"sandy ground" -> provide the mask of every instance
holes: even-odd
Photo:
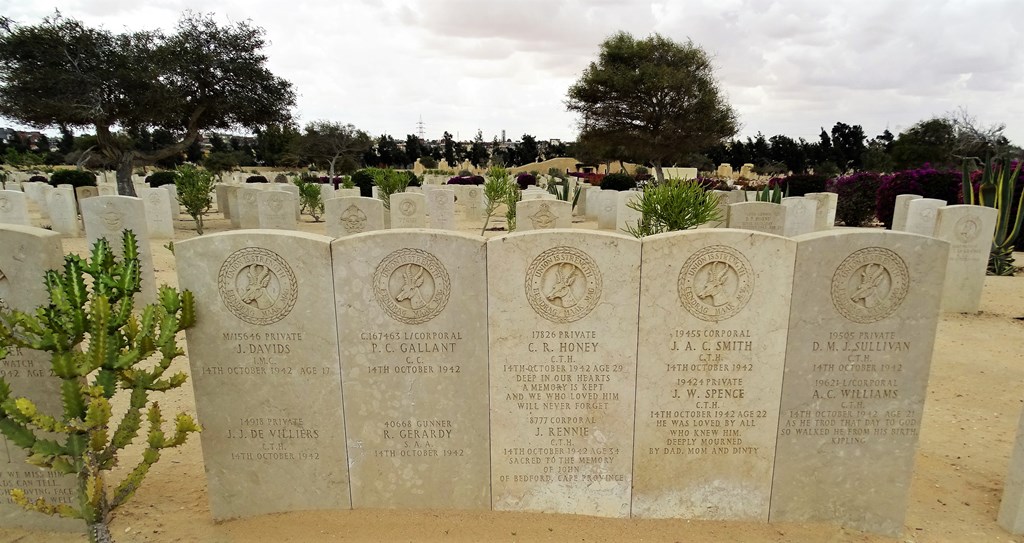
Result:
[[[940,320],[904,532],[898,540],[865,534],[830,524],[776,524],[671,520],[622,520],[563,515],[435,510],[394,511],[380,510],[301,512],[214,523],[210,516],[199,438],[192,437],[183,447],[166,452],[135,497],[116,512],[111,531],[120,542],[324,542],[328,541],[525,542],[695,542],[869,542],[1024,541],[997,527],[996,518],[1017,424],[1024,401],[1024,319],[1024,273],[1012,278],[988,277],[980,315],[944,315]],[[0,542],[63,543],[85,541],[84,535],[0,529]],[[152,243],[158,282],[177,285],[173,256],[160,240]],[[158,399],[165,414],[178,411],[195,412],[192,388],[187,385]],[[192,222],[183,214],[175,227],[177,241],[196,236]],[[208,233],[228,230],[229,223],[212,215],[206,224]],[[66,251],[84,252],[87,246],[82,238],[65,239]],[[324,234],[324,223],[313,223],[304,215],[301,230]],[[175,362],[178,369],[188,371],[187,358]],[[137,458],[138,449],[128,449],[128,458]],[[577,228],[594,228],[593,223],[574,224]],[[1018,264],[1024,264],[1024,254],[1017,253]]]

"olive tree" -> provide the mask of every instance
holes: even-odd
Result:
[[[96,152],[116,167],[119,194],[135,194],[130,178],[134,165],[144,165],[181,154],[200,137],[201,131],[251,128],[287,121],[296,97],[289,82],[272,74],[266,67],[264,30],[246,21],[220,26],[208,15],[185,12],[172,35],[157,31],[135,31],[116,34],[101,28],[91,28],[58,12],[35,25],[21,26],[0,17],[0,115],[36,127],[92,128],[96,135]],[[174,136],[167,143],[158,146],[140,145],[136,135],[162,128]]]

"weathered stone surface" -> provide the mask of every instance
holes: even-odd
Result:
[[[571,203],[565,201],[533,199],[516,202],[516,231],[523,231],[548,229],[555,228],[572,228]]]
[[[488,240],[488,279],[491,407],[492,501],[494,510],[554,512],[616,517],[629,516],[632,460],[640,240],[616,234],[556,230],[512,234]]]
[[[979,312],[982,291],[997,218],[997,211],[993,208],[971,205],[956,205],[938,208],[934,236],[950,243],[949,257],[947,263],[941,306],[943,311],[954,312]]]
[[[642,213],[630,206],[632,202],[638,202],[643,193],[636,191],[623,191],[618,194],[616,217],[616,232],[629,235],[630,229],[636,230],[642,218]]]
[[[838,201],[838,194],[830,192],[823,192],[819,193],[808,193],[803,196],[806,198],[811,199],[817,202],[814,227],[814,231],[818,231],[830,229],[834,227]]]
[[[0,190],[0,224],[16,225],[23,226],[33,226],[29,214],[26,194],[22,192],[13,190]]]
[[[907,206],[907,214],[906,223],[903,231],[913,233],[929,236],[933,236],[937,217],[937,212],[939,208],[946,206],[946,202],[942,200],[929,198],[918,198],[910,201]]]
[[[340,342],[353,507],[490,509],[490,462],[488,405],[486,259],[484,238],[432,231],[391,231],[342,238],[332,243]]]
[[[936,330],[948,243],[941,240],[896,232],[846,229],[814,233],[798,238],[793,294],[771,508],[771,521],[835,521],[858,529],[896,537],[902,530]]]
[[[475,226],[482,225],[483,221],[483,212],[485,208],[485,200],[482,187],[475,185],[447,185],[445,186],[456,191],[455,211],[456,219],[459,224],[466,226]]]
[[[170,211],[170,193],[162,188],[144,188],[139,191],[138,196],[144,204],[145,218],[147,229],[151,238],[158,239],[168,239],[174,236],[173,221]]]
[[[169,193],[168,206],[170,213],[172,225],[172,232],[174,222],[180,218],[180,211],[181,211],[176,185],[172,184],[167,184],[160,187]]]
[[[156,302],[157,292],[153,260],[146,223],[144,204],[140,198],[125,196],[99,196],[82,202],[86,238],[90,247],[98,239],[105,238],[116,255],[123,256],[123,230],[130,229],[135,234],[138,250],[141,272],[141,292],[135,296],[136,304],[146,304]]]
[[[99,196],[99,191],[98,187],[94,186],[81,186],[74,188],[76,197],[79,202],[84,199],[92,197]]]
[[[590,185],[587,196],[588,202],[584,212],[585,220],[592,221],[598,221],[599,213],[602,203],[601,195],[602,189],[598,186]]]
[[[322,201],[326,202],[328,200],[337,196],[336,191],[332,183],[326,183],[319,185],[320,194]]]
[[[455,219],[455,202],[456,194],[454,190],[438,188],[434,188],[434,190],[424,191],[429,219],[429,227],[433,229],[446,230],[456,230]]]
[[[729,205],[729,227],[758,231],[783,236],[786,219],[787,209],[779,204],[767,202],[744,202]]]
[[[198,418],[204,429],[201,437],[211,511],[217,520],[284,511],[350,508],[347,456],[339,370],[336,316],[329,301],[334,299],[329,238],[312,234],[259,230],[248,230],[207,235],[176,243],[179,285],[195,293],[197,325],[186,332]]]
[[[43,278],[47,270],[63,268],[63,253],[59,234],[48,230],[10,224],[0,224],[0,308],[32,312],[39,306],[49,304],[49,299]],[[6,497],[12,489],[23,489],[30,502],[43,497],[51,504],[77,505],[75,477],[39,468],[26,462],[27,451],[9,442],[6,437],[0,437],[0,459],[5,467],[0,472],[0,490],[6,498],[0,501],[0,526],[83,532],[83,523],[76,519],[67,519],[26,511]],[[29,349],[13,348],[0,363],[4,379],[11,387],[12,397],[29,397],[41,412],[61,419],[63,409],[60,397],[60,379],[50,375],[50,357],[47,353]]]
[[[295,211],[298,207],[297,197],[289,191],[279,190],[264,190],[257,193],[257,205],[259,216],[259,227],[263,229],[280,229],[293,230],[297,228],[296,215]],[[284,187],[293,185],[274,185],[280,187]]]
[[[378,199],[359,197],[340,197],[325,201],[325,219],[327,234],[336,238],[371,231],[384,229],[384,212],[383,203]]]
[[[598,208],[597,213],[598,228],[606,230],[615,230],[617,226],[616,222],[618,206],[619,191],[607,190],[601,190],[597,195]]]
[[[229,194],[230,185],[223,183],[217,183],[215,186],[215,200],[217,208],[222,214],[225,219],[232,219],[228,192]]]
[[[1000,527],[1015,535],[1024,534],[1024,413],[1019,420],[1015,442],[1010,460],[1008,472],[1004,481],[1003,490],[997,521]]]
[[[259,228],[259,219],[258,197],[261,192],[261,189],[246,187],[240,187],[229,193],[229,200],[232,196],[232,193],[237,193],[237,206],[235,205],[236,201],[231,201],[229,205],[231,209],[232,221],[237,223],[237,228],[250,229],[254,229]]]
[[[908,214],[908,207],[911,201],[922,198],[922,196],[913,194],[901,194],[896,196],[894,207],[894,211],[891,229],[895,231],[905,231]]]
[[[784,223],[783,235],[787,237],[792,237],[808,233],[815,231],[815,226],[817,207],[817,201],[802,197],[790,197],[782,199],[782,205],[786,208],[785,225]]]
[[[640,306],[632,515],[638,517],[768,521],[783,374],[796,242],[782,237],[729,229],[666,233],[644,238]]]
[[[397,193],[390,196],[390,215],[391,221],[390,228],[426,228],[426,223],[425,209],[426,207],[425,198],[422,194],[412,193]]]
[[[107,184],[102,183],[98,185],[98,196],[116,196],[117,194],[116,185],[111,183]]]
[[[53,231],[72,237],[80,235],[80,226],[74,191],[70,188],[55,188],[46,193],[46,204]]]
[[[360,197],[361,193],[359,188],[340,188],[335,191],[334,197]]]

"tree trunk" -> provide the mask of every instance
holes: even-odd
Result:
[[[656,179],[659,184],[664,182],[664,176],[662,166],[660,161],[655,161],[654,164],[655,175]]]
[[[118,194],[124,196],[137,196],[132,179],[132,173],[134,161],[134,153],[130,151],[125,151],[117,158],[116,181]]]

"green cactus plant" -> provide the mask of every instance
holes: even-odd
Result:
[[[123,237],[124,259],[116,259],[105,239],[97,240],[87,260],[73,253],[66,256],[63,270],[50,270],[44,275],[50,302],[29,313],[16,310],[0,310],[0,349],[25,348],[51,353],[51,369],[59,380],[63,414],[42,414],[30,399],[14,396],[7,381],[0,377],[0,431],[13,444],[29,451],[28,463],[77,477],[77,507],[32,498],[19,488],[11,491],[12,500],[28,510],[85,520],[90,542],[112,542],[108,526],[113,511],[133,495],[163,450],[184,444],[189,434],[200,430],[191,415],[177,414],[172,434],[165,434],[159,403],[149,401],[149,392],[173,390],[185,383],[187,376],[181,372],[164,376],[173,360],[184,353],[175,340],[176,333],[192,326],[195,320],[193,294],[161,285],[158,303],[148,305],[139,313],[134,311],[133,295],[142,289],[135,233],[126,230]],[[115,487],[107,486],[106,475],[120,460],[117,454],[138,436],[144,417],[149,423],[142,458]],[[119,389],[129,393],[128,407],[121,418],[113,418],[110,400]]]
[[[549,193],[555,195],[556,199],[563,201],[571,201],[571,210],[576,208],[582,187],[578,182],[574,190],[570,191],[570,183],[568,177],[558,177],[552,179],[548,184],[547,188]]]
[[[963,166],[963,195],[965,204],[991,207],[997,209],[997,218],[987,272],[991,275],[1012,276],[1015,270],[1013,254],[1015,240],[1020,233],[1024,219],[1024,190],[1014,206],[1014,195],[1022,164],[1019,160],[1013,168],[1008,157],[991,157],[985,164],[977,187],[972,183],[971,172],[975,159],[965,159]],[[1011,215],[1016,208],[1016,216]]]
[[[782,187],[778,185],[772,186],[766,185],[763,189],[755,194],[756,201],[761,202],[767,202],[781,204],[783,197],[788,197],[788,186],[784,194]]]

